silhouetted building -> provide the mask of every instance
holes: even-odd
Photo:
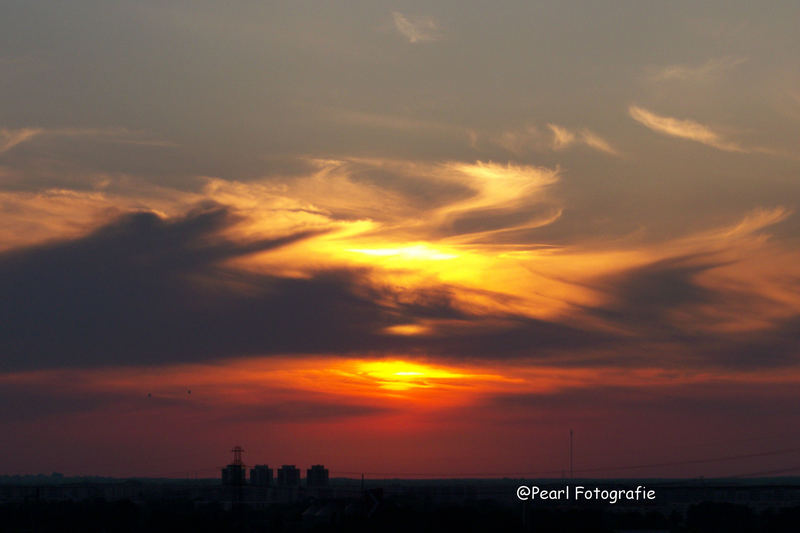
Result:
[[[245,484],[245,469],[244,465],[236,465],[232,464],[222,468],[222,481],[223,485],[241,485]]]
[[[322,465],[312,465],[307,471],[307,487],[324,487],[328,485],[329,477],[329,471]]]
[[[266,465],[255,465],[250,471],[250,485],[259,486],[263,487],[272,486],[273,482],[273,470]]]
[[[234,454],[234,458],[233,462],[222,469],[222,481],[223,485],[243,486],[246,481],[246,474],[245,465],[243,464],[241,455],[244,450],[240,446],[236,446],[232,451]]]
[[[282,465],[277,472],[277,485],[287,487],[295,487],[300,485],[300,470],[293,465]]]

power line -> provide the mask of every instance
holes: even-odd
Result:
[[[706,458],[638,464],[584,468],[574,470],[575,473],[582,474],[609,471],[618,471],[711,463],[788,454],[800,452],[800,448],[788,448],[783,449]],[[457,474],[436,472],[376,472],[354,471],[332,471],[331,474],[344,475],[354,475],[359,477],[363,474],[370,476],[386,478],[399,478],[403,477],[418,478],[454,478],[477,477],[510,477],[514,478],[548,476],[559,477],[564,471],[560,469],[523,472],[470,472]],[[189,473],[217,472],[221,468],[190,468],[174,471],[122,477],[135,477],[168,478]],[[790,467],[781,469],[728,476],[723,476],[730,478],[777,474],[795,471],[800,467]]]
[[[738,478],[753,477],[768,476],[778,474],[782,474],[791,472],[800,471],[800,465],[796,466],[772,470],[756,472],[753,472],[745,474],[741,474],[730,477]]]
[[[699,459],[695,459],[654,463],[616,466],[594,467],[573,470],[578,473],[590,473],[594,472],[628,470],[709,463],[778,455],[800,452],[800,447],[768,451]],[[534,472],[472,472],[459,474],[455,477],[528,477],[559,474],[562,470],[543,470]],[[368,475],[380,477],[453,477],[453,474],[441,473],[397,472],[363,472]],[[362,472],[337,471],[333,473],[350,475],[355,474],[360,475]]]

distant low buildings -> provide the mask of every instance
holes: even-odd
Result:
[[[250,484],[255,486],[264,487],[269,487],[273,485],[273,470],[266,465],[255,465],[250,471]]]
[[[236,465],[232,464],[222,468],[222,485],[244,485],[246,481],[245,465]]]
[[[293,465],[282,465],[277,472],[277,485],[281,487],[296,487],[300,485],[300,470]]]
[[[242,454],[244,450],[237,445],[232,451],[234,455],[233,461],[222,469],[222,482],[224,486],[242,487],[246,485],[256,488],[269,489],[265,494],[269,494],[277,488],[301,488],[301,471],[294,465],[282,465],[273,476],[273,470],[265,464],[255,465],[249,471],[249,482],[246,476],[246,469],[242,459]],[[316,464],[307,469],[306,482],[306,487],[317,489],[329,486],[329,470],[320,464]]]
[[[328,486],[329,478],[329,471],[322,465],[313,465],[307,471],[306,483],[308,487],[324,487]]]

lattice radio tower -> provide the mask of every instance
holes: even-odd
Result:
[[[233,465],[242,466],[243,464],[242,458],[242,454],[245,450],[240,446],[236,446],[230,451],[232,451],[234,455],[234,459],[232,463]]]

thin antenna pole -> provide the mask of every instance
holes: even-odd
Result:
[[[570,475],[570,479],[572,479],[574,474],[573,467],[573,431],[571,428],[569,432],[570,437],[569,446],[569,461]]]

